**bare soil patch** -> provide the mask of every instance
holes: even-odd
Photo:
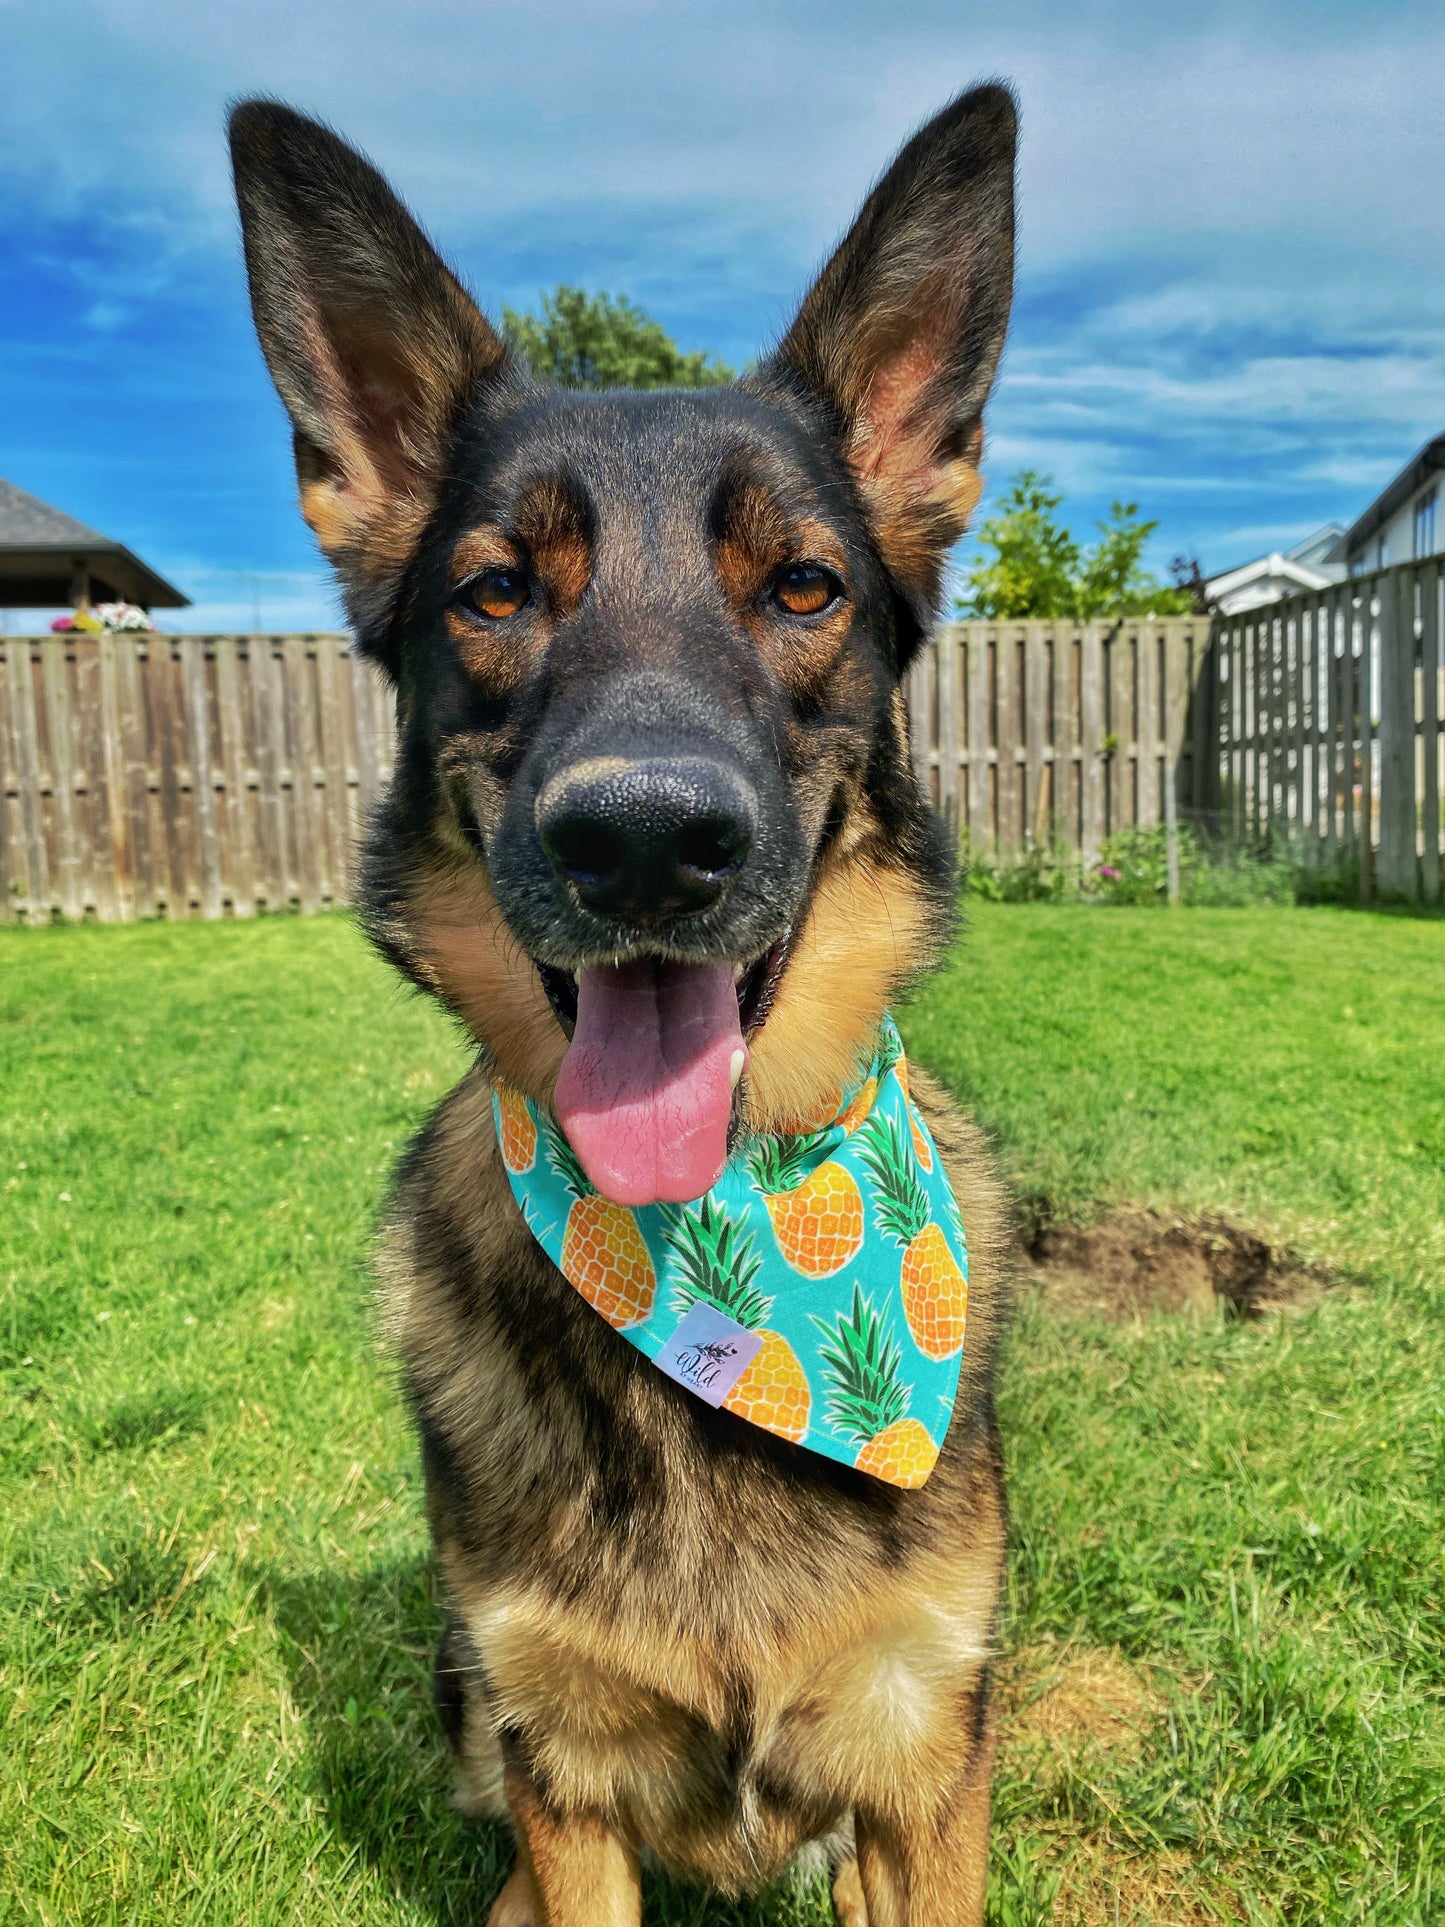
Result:
[[[1108,1806],[1119,1776],[1141,1759],[1166,1710],[1166,1696],[1149,1672],[1113,1648],[1045,1641],[1011,1653],[1000,1668],[999,1693],[1001,1772],[1055,1788],[1060,1814],[1069,1812],[1077,1788],[1086,1786]],[[1131,1850],[1100,1827],[1062,1818],[1044,1827],[1048,1870],[1056,1884],[1050,1917],[1060,1927],[1214,1927],[1239,1916],[1229,1894],[1212,1891],[1211,1883],[1186,1853],[1170,1850]]]
[[[1087,1846],[1063,1859],[1060,1866],[1061,1882],[1052,1913],[1059,1927],[1210,1927],[1241,1918],[1232,1896],[1218,1892],[1210,1905],[1198,1873],[1187,1855],[1169,1851],[1135,1857]]]
[[[1051,1751],[1068,1754],[1091,1746],[1137,1754],[1147,1729],[1164,1705],[1143,1673],[1112,1648],[1042,1645],[1023,1649],[1011,1657],[1000,1683],[1000,1707],[1007,1744],[1018,1748],[1041,1742]]]
[[[1333,1281],[1323,1272],[1304,1265],[1294,1254],[1220,1218],[1183,1219],[1139,1211],[1114,1214],[1088,1226],[1045,1225],[1025,1245],[1029,1273],[1055,1304],[1067,1310],[1125,1320],[1157,1312],[1189,1315],[1210,1312],[1220,1303],[1237,1315],[1253,1316],[1300,1307],[1314,1300]]]

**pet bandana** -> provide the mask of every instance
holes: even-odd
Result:
[[[693,1204],[622,1206],[597,1194],[556,1122],[533,1101],[499,1086],[492,1093],[498,1140],[514,1195],[535,1238],[582,1297],[659,1369],[699,1397],[773,1433],[905,1489],[923,1485],[937,1458],[955,1402],[967,1318],[967,1248],[956,1200],[930,1132],[909,1097],[907,1064],[896,1028],[885,1016],[872,1058],[820,1127],[742,1141],[710,1190]]]

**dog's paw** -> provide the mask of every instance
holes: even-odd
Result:
[[[869,1927],[866,1904],[856,1857],[850,1857],[840,1865],[834,1877],[832,1887],[832,1899],[838,1927]]]
[[[488,1920],[488,1927],[534,1927],[533,1905],[530,1886],[523,1868],[519,1863],[513,1870],[493,1905]]]

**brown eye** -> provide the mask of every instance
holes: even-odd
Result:
[[[773,600],[785,611],[795,616],[811,616],[821,613],[843,595],[842,585],[831,572],[817,565],[802,563],[785,566],[774,578],[771,590]]]
[[[531,598],[526,576],[520,569],[493,567],[484,570],[458,590],[459,599],[475,613],[492,620],[500,620],[518,613]]]

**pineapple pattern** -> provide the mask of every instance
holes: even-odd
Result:
[[[761,1264],[749,1236],[739,1233],[736,1221],[709,1195],[696,1208],[680,1208],[667,1243],[678,1264],[672,1302],[680,1315],[699,1302],[707,1303],[762,1340],[762,1346],[723,1401],[724,1409],[793,1441],[800,1442],[807,1433],[811,1401],[810,1383],[795,1352],[784,1337],[765,1326],[774,1301],[761,1293],[754,1283]]]
[[[862,1196],[856,1179],[843,1165],[830,1158],[810,1168],[810,1158],[824,1134],[818,1133],[793,1138],[771,1137],[760,1139],[748,1158],[748,1170],[760,1190],[773,1225],[779,1251],[792,1268],[812,1278],[831,1277],[855,1256],[863,1241],[865,1227]]]
[[[495,1090],[499,1145],[504,1162],[509,1172],[520,1175],[529,1172],[535,1163],[538,1138],[537,1127],[532,1118],[525,1099],[519,1094],[499,1084]]]
[[[859,1152],[873,1178],[876,1223],[883,1236],[904,1249],[899,1283],[908,1327],[921,1351],[937,1360],[962,1349],[966,1329],[967,1287],[963,1271],[953,1256],[944,1229],[933,1217],[913,1152],[898,1118],[877,1113],[860,1132]]]
[[[558,1264],[564,1276],[615,1329],[623,1330],[644,1320],[652,1309],[657,1287],[655,1267],[633,1210],[601,1197],[586,1178],[570,1145],[556,1126],[547,1123],[547,1159],[573,1199],[567,1211]]]
[[[857,1447],[856,1468],[908,1489],[924,1484],[937,1458],[939,1446],[921,1423],[908,1415],[911,1394],[901,1375],[902,1350],[879,1312],[855,1283],[850,1313],[839,1313],[831,1329],[820,1320],[816,1320],[825,1340],[819,1352],[828,1385],[827,1408],[830,1424]]]
[[[926,1124],[911,1102],[900,1039],[885,1017],[875,1051],[820,1125],[742,1142],[706,1196],[686,1205],[618,1206],[594,1192],[557,1123],[528,1098],[494,1090],[495,1127],[509,1181],[533,1234],[567,1280],[624,1338],[682,1386],[743,1421],[906,1490],[925,1483],[942,1447],[957,1390],[967,1311],[967,1254],[956,1200]],[[731,1374],[706,1389],[678,1367],[679,1347],[695,1344],[699,1319],[726,1337]]]

